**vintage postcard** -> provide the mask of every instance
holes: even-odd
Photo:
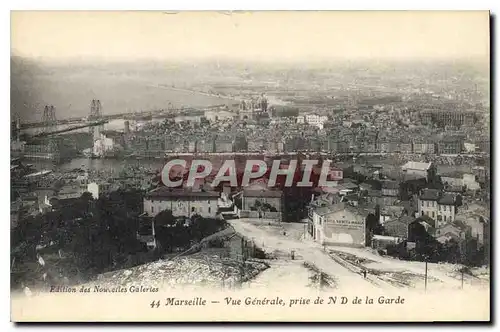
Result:
[[[247,11],[226,12],[108,11],[15,11],[11,13],[11,155],[10,160],[11,320],[17,322],[370,322],[490,321],[491,170],[490,165],[490,13],[486,11]]]

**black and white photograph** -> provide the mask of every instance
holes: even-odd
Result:
[[[491,216],[490,13],[485,11],[12,11],[10,58],[10,265],[11,320],[15,322],[297,322],[433,322],[490,321]]]

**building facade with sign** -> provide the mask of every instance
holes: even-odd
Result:
[[[312,220],[309,230],[310,234],[315,241],[324,245],[363,247],[365,246],[366,219],[364,215],[351,206],[343,203],[313,209],[310,214]]]

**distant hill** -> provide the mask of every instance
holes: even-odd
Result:
[[[270,92],[277,94],[298,89],[305,97],[311,92],[316,99],[319,85],[326,91],[345,85],[355,85],[362,89],[364,85],[376,86],[379,92],[388,88],[395,99],[400,88],[420,88],[424,86],[438,90],[445,88],[460,91],[477,89],[485,93],[489,90],[488,66],[483,63],[462,61],[436,62],[425,61],[403,62],[361,62],[345,61],[303,64],[283,63],[243,63],[211,61],[184,61],[180,62],[154,61],[111,61],[84,59],[67,59],[58,63],[44,59],[30,59],[11,57],[11,111],[19,114],[22,120],[29,121],[39,120],[46,104],[56,106],[57,118],[83,117],[88,115],[90,100],[101,99],[104,114],[147,111],[154,109],[166,109],[170,107],[200,107],[223,104],[231,104],[235,101],[181,90],[186,87],[190,88],[210,90],[218,86],[227,86],[231,89],[215,89],[236,94],[246,89],[255,93]],[[168,89],[173,86],[180,89]]]

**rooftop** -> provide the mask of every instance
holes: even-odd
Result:
[[[398,220],[403,223],[408,224],[410,224],[414,219],[415,221],[415,217],[405,216],[400,216]]]
[[[447,193],[443,194],[441,198],[439,199],[438,204],[445,205],[454,205],[455,203],[455,196],[454,196],[450,194],[445,194]]]
[[[445,187],[445,191],[447,192],[451,192],[460,193],[463,191],[463,187],[459,185],[449,185]]]
[[[441,172],[440,175],[443,179],[443,177],[454,178],[463,178],[463,176],[465,172],[458,170],[453,170],[449,171]]]
[[[382,194],[381,190],[378,190],[371,189],[367,190],[367,196],[370,197],[382,197]]]
[[[445,228],[452,228],[458,230],[456,231],[460,231],[461,229],[460,225],[459,225],[455,223],[447,223],[438,228],[441,230]]]
[[[435,223],[434,219],[426,215],[423,215],[415,219],[414,220],[412,223],[416,222],[421,224],[425,226],[427,228],[428,226],[435,227]]]
[[[278,198],[282,197],[282,192],[277,190],[259,189],[244,189],[243,192],[243,196],[250,197],[274,197]]]
[[[395,181],[382,181],[382,188],[387,189],[399,189],[399,183]]]
[[[409,216],[405,216],[407,215],[403,216],[402,216],[396,219],[390,220],[385,222],[388,223],[397,222],[402,223],[408,225],[413,222],[416,218]]]
[[[436,201],[440,198],[441,194],[439,190],[435,189],[425,189],[420,196],[419,199],[424,200],[432,200]]]
[[[314,211],[318,214],[322,216],[341,211],[347,210],[354,214],[359,215],[365,217],[368,215],[369,211],[351,206],[351,205],[343,203],[341,203],[328,205],[328,206],[314,208]]]
[[[410,181],[425,181],[425,177],[422,175],[412,173],[408,174],[409,173],[404,173],[403,175],[403,179],[405,182]]]
[[[341,190],[345,190],[354,189],[358,188],[358,185],[352,182],[343,180],[345,181],[337,186],[337,187],[341,189]]]
[[[399,238],[397,237],[391,236],[377,235],[373,235],[373,240],[386,241],[393,241]]]
[[[360,199],[358,195],[354,193],[355,194],[348,194],[344,196],[344,199],[351,201],[359,201]]]
[[[314,210],[317,214],[321,216],[326,215],[333,212],[339,211],[345,208],[345,204],[344,203],[341,203],[337,204],[333,204],[321,207],[318,207],[314,208]]]
[[[410,161],[400,167],[404,170],[408,170],[409,169],[414,170],[418,170],[427,171],[432,165],[432,163],[428,162],[429,163],[422,162],[418,162]]]
[[[209,197],[218,198],[220,193],[213,191],[195,191],[183,189],[179,189],[164,187],[159,187],[149,192],[146,197],[150,198],[183,197]]]

